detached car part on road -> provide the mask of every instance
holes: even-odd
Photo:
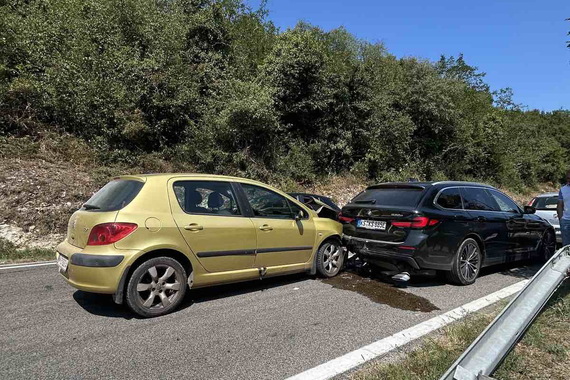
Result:
[[[452,283],[463,285],[473,284],[482,267],[525,259],[535,256],[548,260],[555,251],[555,230],[548,222],[533,214],[534,208],[527,206],[523,210],[505,194],[490,186],[475,183],[457,182],[415,182],[411,183],[388,183],[371,186],[357,196],[343,208],[339,218],[343,225],[344,237],[348,250],[357,253],[364,261],[396,273],[400,272],[419,273],[423,272],[444,271]]]
[[[87,292],[112,294],[116,303],[125,302],[137,314],[148,317],[166,314],[180,305],[188,288],[195,288],[300,272],[318,273],[328,278],[338,273],[344,263],[344,253],[341,243],[342,224],[326,218],[319,218],[315,212],[291,197],[265,184],[241,178],[198,174],[158,174],[119,177],[108,183],[77,211],[70,218],[66,240],[57,247],[57,258],[60,274],[74,287]]]

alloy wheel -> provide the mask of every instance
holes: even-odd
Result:
[[[323,266],[326,272],[330,274],[333,274],[339,271],[340,269],[341,247],[337,245],[330,242],[324,250],[323,255]]]
[[[552,233],[548,232],[544,235],[542,243],[542,251],[543,259],[545,260],[549,260],[554,254],[556,250],[556,242],[554,237]]]
[[[149,268],[139,279],[136,289],[140,304],[145,308],[152,309],[160,309],[165,308],[176,301],[178,297],[182,286],[182,282],[178,275],[173,267],[166,265],[156,265]]]
[[[462,248],[460,255],[460,272],[463,278],[469,282],[475,280],[479,272],[480,266],[480,259],[479,248],[475,242],[468,241]]]

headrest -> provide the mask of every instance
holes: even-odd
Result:
[[[219,208],[223,206],[224,202],[222,195],[218,192],[212,192],[208,197],[208,208]]]

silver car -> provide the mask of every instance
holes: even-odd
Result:
[[[536,215],[540,216],[551,224],[555,228],[556,238],[557,242],[561,244],[562,240],[560,229],[559,221],[556,210],[557,206],[558,198],[558,193],[545,193],[537,196],[528,204],[536,209]]]

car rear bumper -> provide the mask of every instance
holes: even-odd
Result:
[[[396,243],[379,241],[343,235],[343,240],[348,250],[355,253],[365,261],[377,264],[394,269],[415,271],[424,270],[451,270],[451,263],[441,262],[435,262],[429,259],[429,255],[420,248],[422,244],[410,246],[405,242]]]
[[[68,284],[80,290],[88,292],[108,294],[112,294],[117,291],[119,283],[124,272],[129,265],[128,257],[132,257],[137,251],[116,250],[112,245],[82,249],[74,246],[65,241],[56,247],[58,254],[64,256],[69,260],[67,268],[65,271],[58,267],[58,271]]]

